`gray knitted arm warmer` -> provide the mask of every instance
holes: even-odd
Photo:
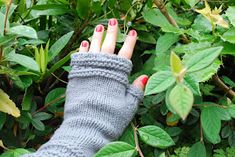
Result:
[[[72,69],[69,75],[69,81],[66,93],[66,98],[64,118],[62,125],[57,129],[51,139],[45,144],[40,147],[39,150],[34,153],[25,155],[22,157],[91,157],[102,147],[109,142],[118,138],[122,133],[133,117],[134,114],[137,109],[137,105],[139,101],[143,96],[143,92],[128,83],[128,75],[131,71],[132,65],[131,61],[113,54],[99,53],[74,53],[71,62]]]

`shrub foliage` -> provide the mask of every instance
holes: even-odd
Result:
[[[134,119],[118,141],[110,143],[101,149],[95,156],[100,157],[132,157],[136,156],[155,157],[213,157],[234,157],[235,148],[235,107],[234,103],[235,73],[235,2],[231,0],[210,0],[206,1],[196,0],[71,0],[39,0],[35,1],[25,0],[0,0],[0,7],[0,141],[2,152],[1,157],[17,157],[23,154],[36,150],[39,146],[47,141],[62,121],[67,77],[70,68],[69,64],[70,54],[76,51],[81,41],[91,37],[95,25],[100,24],[107,26],[108,19],[114,17],[118,19],[119,25],[119,31],[117,45],[117,51],[121,46],[129,29],[136,29],[138,33],[138,40],[132,60],[134,68],[130,77],[130,82],[142,74],[148,74],[150,78],[145,90],[145,96]]]

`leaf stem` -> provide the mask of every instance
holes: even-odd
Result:
[[[164,0],[154,0],[154,4],[158,7],[160,11],[165,17],[169,22],[169,23],[178,28],[179,28],[179,27],[176,21],[168,12],[163,1]],[[190,43],[190,41],[186,36],[185,34],[182,34],[182,36],[184,43]]]
[[[134,133],[134,137],[136,148],[136,149],[138,152],[140,156],[140,157],[144,157],[144,156],[139,145],[139,140],[138,139],[137,132],[138,128],[133,125],[135,124],[131,123],[131,125],[133,129]]]

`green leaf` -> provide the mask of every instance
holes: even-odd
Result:
[[[159,37],[157,41],[155,53],[163,53],[167,51],[171,46],[179,40],[179,35],[172,33],[165,33],[165,34]]]
[[[94,157],[132,157],[136,156],[137,152],[134,146],[131,145],[124,142],[113,142],[108,144],[102,148],[96,153]]]
[[[6,36],[1,37],[0,35],[0,46],[4,45],[14,40],[15,38],[15,36],[13,35],[8,35]]]
[[[34,94],[33,88],[27,88],[24,95],[22,103],[22,110],[26,110],[28,111],[32,108],[31,107],[33,96],[33,92]]]
[[[21,157],[22,155],[30,153],[31,152],[27,150],[22,148],[18,148],[16,149],[12,149],[8,150],[2,154],[1,153],[0,157]]]
[[[39,71],[39,67],[35,60],[34,60],[30,57],[24,55],[18,54],[15,53],[13,49],[13,51],[7,55],[7,60],[10,61],[15,62],[31,70],[35,71]]]
[[[61,51],[66,45],[68,43],[74,32],[72,31],[64,35],[53,44],[50,49],[48,55],[49,55],[48,58],[48,62],[49,62],[55,58]]]
[[[189,86],[189,88],[193,93],[193,94],[201,96],[201,94],[199,86],[199,82],[192,76],[188,74],[189,75],[185,75],[184,79],[184,83],[188,88]]]
[[[170,93],[173,88],[171,87],[167,89],[166,94],[165,100],[166,106],[167,107],[169,111],[176,115],[176,112],[172,106],[170,102],[169,97]]]
[[[45,129],[45,125],[38,119],[34,119],[36,118],[32,119],[31,124],[32,122],[32,124],[36,129],[40,131],[44,131]]]
[[[76,10],[79,17],[83,19],[88,18],[90,10],[90,5],[91,1],[89,0],[77,0],[77,5]]]
[[[45,4],[41,5],[35,5],[30,9],[32,9],[31,14],[35,17],[37,17],[43,15],[48,15],[46,16],[53,15],[62,15],[69,12],[70,11],[69,8],[68,9],[65,5],[55,4]]]
[[[58,69],[62,66],[68,61],[69,61],[70,57],[73,52],[70,52],[70,53],[60,60],[58,61],[51,67],[47,73],[46,72],[45,78],[49,77],[51,74],[52,73]],[[70,69],[71,71],[71,68],[69,65]]]
[[[56,107],[61,104],[65,101],[65,93],[66,89],[64,88],[56,88],[52,90],[48,93],[48,94],[45,99],[45,105],[49,104],[50,103],[51,103],[50,106],[49,106],[46,108],[53,112],[56,112]]]
[[[186,119],[187,116],[190,112],[191,111],[194,100],[193,94],[192,93],[190,89],[186,86],[182,84],[177,84],[172,90],[169,95],[169,101],[171,105],[174,110],[182,119]]]
[[[5,113],[0,112],[0,131],[2,129],[6,121],[6,119],[7,117]]]
[[[186,64],[188,68],[187,72],[192,72],[200,70],[208,66],[218,57],[221,52],[223,48],[224,47],[214,47],[210,48],[200,51],[199,52],[195,54],[187,60]]]
[[[230,105],[228,111],[229,109],[230,116],[233,118],[235,118],[235,105]]]
[[[152,44],[156,44],[156,40],[154,34],[150,33],[151,32],[139,31],[138,34],[138,40],[146,43]]]
[[[191,148],[189,152],[188,157],[206,157],[206,149],[204,145],[205,144],[200,143],[202,142],[198,142],[194,144]]]
[[[21,37],[25,37],[37,39],[38,38],[37,33],[33,28],[28,26],[21,25],[19,26],[15,26],[10,28],[7,32],[13,34],[15,34]]]
[[[37,114],[33,115],[33,118],[41,121],[47,120],[51,118],[52,116],[52,115],[45,112],[38,112],[40,113],[35,113]]]
[[[151,146],[163,149],[171,146],[175,144],[171,137],[163,130],[159,127],[152,125],[147,125],[149,126],[145,126],[138,129],[139,134],[142,141]]]
[[[3,20],[0,20],[0,36],[3,36],[4,32],[4,20],[3,19],[5,19],[5,15],[1,12],[0,13],[0,19],[1,19]],[[7,31],[9,27],[9,20],[7,20]]]
[[[158,72],[154,74],[150,77],[145,90],[145,95],[149,95],[159,93],[166,90],[168,88],[175,83],[176,80],[175,79],[170,71],[162,71]]]
[[[205,136],[211,143],[215,144],[220,142],[220,137],[219,135],[221,127],[221,120],[218,115],[217,112],[214,112],[215,108],[213,107],[207,106],[209,107],[205,107],[201,108],[202,112],[201,113],[201,122],[202,126]]]
[[[235,27],[235,6],[229,6],[226,12],[226,15],[229,19],[232,25]]]
[[[191,9],[192,8],[200,1],[198,0],[185,0],[185,1],[189,6],[190,4]]]
[[[194,73],[190,73],[197,81],[198,82],[204,82],[209,80],[218,70],[220,68],[221,62],[219,59],[216,59],[212,64],[205,68],[201,70],[193,72]]]
[[[182,34],[182,32],[179,28],[172,26],[162,14],[159,10],[160,9],[148,9],[150,10],[145,10],[143,13],[144,20],[149,23],[153,24],[153,25],[161,27],[164,32],[175,33]]]
[[[235,44],[235,28],[232,28],[227,31],[222,35],[222,39],[225,41],[227,41],[231,43]]]

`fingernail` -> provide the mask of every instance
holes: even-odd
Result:
[[[96,28],[96,32],[102,32],[103,28],[103,26],[102,25],[98,25]]]
[[[142,79],[141,81],[144,86],[146,85],[148,81],[148,77],[147,76],[143,78]]]
[[[110,27],[111,26],[115,26],[117,23],[116,19],[110,19],[109,22]]]
[[[85,41],[83,41],[81,45],[83,46],[81,47],[87,47],[88,43]]]
[[[135,36],[137,34],[135,30],[131,30],[128,35],[133,36]]]

